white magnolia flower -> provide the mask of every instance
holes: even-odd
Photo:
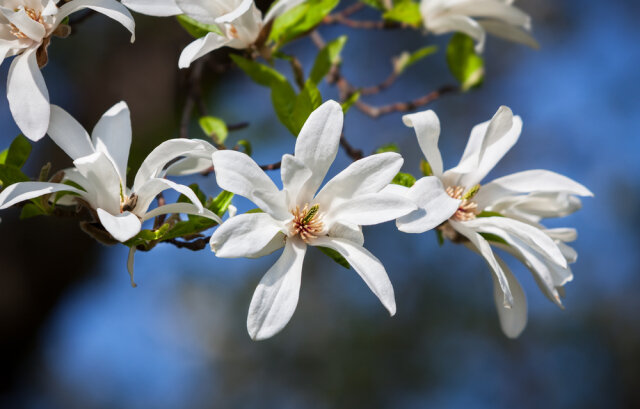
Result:
[[[404,215],[417,208],[412,202],[399,195],[380,192],[398,172],[404,160],[397,153],[385,153],[371,156],[355,162],[332,179],[316,194],[338,150],[343,121],[342,107],[334,101],[328,101],[312,113],[304,125],[297,139],[294,155],[283,155],[281,171],[283,189],[279,190],[273,182],[249,156],[233,151],[217,151],[212,155],[217,181],[221,188],[248,198],[262,209],[265,213],[247,213],[230,218],[216,230],[211,239],[211,246],[218,257],[258,257],[269,254],[284,246],[284,252],[262,279],[254,294],[250,305],[247,326],[250,336],[254,339],[269,338],[281,330],[292,317],[298,301],[303,260],[308,245],[333,249],[345,258],[393,316],[396,308],[393,289],[383,265],[363,247],[364,239],[360,226],[378,224]]]
[[[431,167],[433,175],[419,179],[411,189],[392,186],[386,190],[398,193],[403,191],[416,202],[420,209],[396,220],[399,230],[409,233],[421,233],[437,227],[447,239],[465,244],[482,255],[493,272],[496,301],[502,328],[507,336],[518,337],[526,324],[526,300],[520,285],[506,265],[493,252],[489,244],[503,248],[513,254],[531,270],[542,290],[551,300],[560,306],[561,287],[573,278],[568,265],[577,259],[576,252],[564,243],[575,239],[575,231],[571,229],[546,229],[538,222],[543,218],[564,216],[580,208],[580,201],[576,196],[593,196],[588,189],[567,177],[545,170],[531,170],[508,175],[480,186],[481,181],[516,142],[521,132],[523,122],[503,105],[491,120],[474,127],[462,158],[457,166],[444,172],[442,159],[438,147],[440,123],[433,110],[403,116],[404,123],[415,129],[420,147]]]
[[[8,73],[7,88],[7,96],[13,117],[21,131],[30,139],[36,141],[43,137],[49,125],[50,109],[48,92],[40,68],[47,63],[47,48],[53,35],[68,36],[68,27],[60,26],[63,20],[72,13],[85,8],[92,9],[120,22],[132,33],[131,41],[134,41],[134,21],[128,10],[115,0],[75,0],[67,2],[58,9],[54,0],[1,0],[0,5],[0,65],[5,58],[15,56]]]
[[[4,209],[23,201],[49,194],[66,191],[78,195],[67,197],[75,201],[81,200],[94,209],[103,227],[118,241],[125,242],[140,232],[142,222],[162,214],[175,213],[198,214],[220,222],[220,218],[203,207],[195,194],[189,187],[175,183],[164,178],[166,165],[180,157],[209,158],[216,149],[204,141],[176,139],[166,141],[153,150],[140,166],[131,190],[126,185],[126,172],[132,133],[129,110],[125,102],[120,102],[106,112],[94,128],[91,137],[81,125],[65,111],[55,105],[51,105],[51,120],[48,134],[74,161],[74,168],[64,170],[64,180],[79,185],[82,190],[64,183],[27,182],[10,185],[0,193],[0,209]],[[168,189],[173,189],[187,196],[193,203],[178,203],[165,205],[149,211],[151,203],[159,193]]]
[[[123,4],[135,11],[145,14],[157,16],[166,16],[180,14],[185,14],[198,22],[216,26],[221,34],[210,32],[205,36],[194,41],[182,51],[179,61],[179,68],[187,68],[195,60],[214,50],[226,46],[238,49],[246,49],[255,43],[265,25],[279,15],[304,2],[304,0],[281,0],[276,3],[263,18],[261,11],[257,8],[253,0],[123,0]]]
[[[435,34],[442,34],[452,32],[461,32],[470,36],[477,42],[476,50],[479,54],[483,51],[487,32],[502,38],[537,48],[538,44],[531,34],[531,19],[527,14],[512,5],[513,0],[422,0],[420,6],[424,26],[429,31]]]

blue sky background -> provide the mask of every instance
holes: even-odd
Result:
[[[578,227],[578,261],[573,268],[575,279],[568,286],[564,312],[545,299],[526,270],[512,259],[508,261],[525,288],[529,302],[529,325],[518,341],[502,337],[493,304],[489,272],[477,255],[450,243],[438,248],[434,233],[403,235],[390,224],[366,228],[366,246],[384,262],[395,288],[399,313],[392,319],[353,271],[345,270],[317,252],[308,252],[299,307],[287,328],[268,342],[251,342],[244,326],[252,289],[279,254],[256,260],[220,260],[207,250],[194,253],[164,245],[136,257],[137,289],[128,286],[125,246],[101,248],[90,265],[90,277],[71,286],[42,326],[32,357],[25,364],[6,402],[28,408],[175,408],[272,407],[276,408],[383,407],[387,408],[632,407],[638,402],[640,256],[638,252],[640,219],[640,103],[638,3],[632,2],[571,1],[524,1],[520,3],[534,18],[535,34],[542,47],[538,52],[490,37],[486,53],[487,75],[485,86],[468,94],[445,97],[431,105],[442,121],[441,147],[446,168],[457,164],[472,125],[489,119],[501,104],[508,105],[525,120],[521,140],[490,175],[489,179],[524,169],[550,169],[578,180],[596,193],[578,213],[549,225]],[[249,119],[252,126],[230,137],[251,139],[258,163],[271,163],[293,149],[295,141],[275,119],[267,92],[237,73],[220,81],[209,101],[211,113],[232,123]],[[357,85],[372,85],[387,77],[390,56],[433,43],[446,46],[446,38],[424,37],[415,32],[349,31],[342,72]],[[345,131],[351,143],[368,151],[394,140],[406,158],[403,170],[417,174],[421,155],[412,130],[402,125],[399,113],[373,121],[353,108],[346,119]],[[388,92],[366,99],[371,104],[412,99],[450,81],[442,51],[411,68]],[[83,104],[63,61],[53,57],[45,71],[51,99],[72,111]],[[0,102],[1,140],[6,146],[17,132],[5,101]],[[304,39],[288,48],[309,65],[314,55]],[[205,191],[216,192],[214,178],[193,177]],[[326,27],[321,31],[327,40],[345,32],[342,27]],[[330,173],[336,173],[350,162],[342,151]],[[324,98],[336,97],[334,88],[321,88]],[[247,202],[237,201],[241,209],[249,208]],[[0,67],[4,79],[9,65]],[[139,31],[139,38],[153,32]]]

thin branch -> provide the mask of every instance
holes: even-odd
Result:
[[[343,134],[340,138],[340,144],[350,158],[354,161],[356,161],[363,158],[364,157],[363,152],[361,149],[354,148],[347,140]]]
[[[278,163],[274,163],[266,165],[260,165],[260,168],[265,171],[267,171],[276,170],[281,168],[281,162],[276,162]]]
[[[449,94],[456,93],[460,90],[458,86],[446,85],[419,98],[405,102],[398,102],[381,106],[373,106],[361,101],[356,101],[355,105],[360,110],[367,115],[374,118],[395,112],[408,112],[424,106],[430,104],[444,95]]]
[[[231,131],[235,131],[247,128],[250,124],[251,123],[244,121],[246,122],[235,123],[237,124],[231,124],[227,125],[227,130],[231,132]]]

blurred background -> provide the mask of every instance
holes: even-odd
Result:
[[[257,260],[219,260],[208,250],[196,252],[164,245],[136,256],[136,289],[130,287],[126,267],[127,247],[103,247],[82,233],[74,220],[41,217],[19,222],[17,209],[3,212],[0,227],[0,407],[7,408],[506,408],[640,408],[640,150],[639,3],[633,0],[610,2],[583,0],[521,0],[518,5],[532,15],[539,52],[489,37],[486,53],[487,78],[483,87],[464,95],[447,95],[428,107],[437,111],[443,127],[440,143],[446,168],[457,164],[472,125],[489,119],[502,103],[524,118],[522,139],[488,178],[533,168],[551,169],[580,181],[595,193],[578,213],[548,225],[577,227],[579,260],[573,267],[575,280],[566,286],[565,310],[558,309],[541,294],[527,270],[509,257],[508,262],[525,288],[529,303],[529,324],[519,340],[509,340],[501,333],[493,302],[491,276],[481,258],[450,242],[439,248],[434,234],[404,235],[390,223],[365,229],[366,247],[384,262],[395,288],[398,312],[392,319],[359,277],[314,250],[306,255],[299,308],[285,330],[268,341],[252,342],[245,330],[246,314],[253,289],[279,253]],[[136,15],[138,41],[130,46],[126,30],[99,14],[77,25],[69,40],[54,39],[45,73],[52,102],[65,108],[90,130],[107,108],[124,99],[131,106],[134,134],[130,166],[133,171],[156,144],[177,136],[186,85],[185,72],[177,69],[178,54],[190,40],[175,21]],[[440,52],[411,67],[391,89],[363,100],[374,105],[409,100],[454,81],[446,68],[444,49],[448,38],[425,36],[411,30],[373,31],[325,25],[320,31],[327,41],[345,32],[349,37],[344,53],[343,73],[357,86],[376,85],[388,76],[392,56],[430,44],[441,45]],[[232,133],[229,140],[250,139],[258,163],[272,163],[293,149],[295,141],[274,116],[267,90],[254,84],[236,69],[223,75],[204,69],[208,113],[231,123],[249,121],[249,128]],[[403,170],[418,175],[421,156],[412,130],[402,125],[400,113],[373,120],[352,108],[347,117],[344,130],[350,142],[367,153],[386,143],[397,142],[406,160]],[[48,139],[36,144],[27,169],[34,177],[45,162],[52,161],[54,171],[71,163]],[[9,112],[3,89],[9,63],[0,66],[0,146],[5,148],[18,133]],[[284,50],[300,57],[308,71],[316,51],[308,38],[291,44]],[[211,195],[218,191],[213,177],[198,176],[179,181],[198,184]],[[335,174],[351,161],[341,150],[331,173]],[[325,99],[338,97],[335,89],[325,84],[321,89]],[[205,137],[193,122],[190,137]],[[365,12],[353,18],[375,18],[375,12]],[[236,201],[241,210],[250,208],[247,202]]]

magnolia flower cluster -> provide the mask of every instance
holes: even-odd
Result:
[[[339,148],[344,116],[340,103],[327,101],[309,115],[297,138],[293,155],[285,154],[281,161],[281,188],[244,152],[217,149],[203,140],[169,139],[155,148],[141,164],[130,188],[127,184],[127,167],[132,136],[130,111],[123,101],[108,109],[90,133],[62,108],[51,104],[40,68],[48,61],[47,49],[53,36],[65,37],[71,31],[64,18],[86,7],[122,23],[134,35],[135,24],[127,8],[154,16],[184,15],[207,29],[208,34],[190,43],[180,55],[179,67],[186,68],[195,60],[220,47],[260,50],[272,20],[301,4],[305,0],[278,0],[264,16],[252,0],[69,0],[59,7],[54,0],[0,0],[0,63],[12,56],[6,95],[16,123],[27,137],[37,142],[46,134],[72,159],[74,165],[47,181],[11,183],[0,192],[0,210],[37,198],[48,205],[77,206],[89,210],[94,231],[104,243],[125,243],[131,248],[127,265],[133,281],[133,258],[144,223],[159,216],[186,214],[208,218],[217,226],[208,243],[218,257],[261,257],[283,248],[282,254],[260,281],[250,303],[246,329],[254,340],[269,338],[283,329],[293,316],[298,302],[305,255],[310,246],[343,258],[361,278],[392,316],[397,311],[393,287],[382,263],[365,248],[362,227],[394,220],[400,232],[419,234],[435,228],[442,237],[470,248],[485,260],[493,276],[495,301],[502,329],[508,337],[518,337],[527,323],[527,306],[523,290],[508,266],[494,251],[496,247],[513,255],[530,270],[545,295],[560,307],[564,285],[573,279],[569,265],[577,260],[577,252],[567,244],[578,236],[573,228],[547,228],[541,223],[544,218],[565,216],[580,209],[580,196],[592,196],[590,191],[573,180],[546,170],[524,171],[483,183],[484,178],[518,140],[523,122],[506,107],[501,107],[491,120],[474,127],[459,165],[445,171],[438,145],[441,124],[433,110],[403,116],[404,124],[414,129],[431,173],[407,187],[392,183],[404,163],[398,152],[379,153],[356,161],[323,184]],[[478,53],[483,50],[486,32],[535,47],[528,16],[512,5],[513,0],[422,0],[420,10],[425,28],[431,33],[462,32],[476,40]],[[241,215],[231,212],[225,221],[208,209],[190,187],[168,180],[169,176],[194,174],[213,168],[219,188],[253,201],[258,209]],[[189,200],[152,206],[159,194],[170,188]]]
[[[123,101],[106,112],[90,135],[67,113],[57,106],[51,106],[52,115],[48,134],[73,160],[74,168],[65,170],[62,183],[26,182],[10,185],[0,193],[0,209],[41,196],[61,204],[83,204],[94,211],[96,219],[115,241],[125,242],[140,232],[143,222],[160,215],[170,213],[195,214],[210,218],[220,224],[210,239],[210,246],[218,257],[261,257],[284,247],[283,253],[261,280],[251,300],[246,328],[253,339],[265,339],[279,332],[290,320],[297,306],[305,254],[309,246],[332,249],[345,259],[392,315],[397,311],[393,288],[383,264],[364,247],[364,238],[361,227],[395,220],[399,230],[408,233],[421,233],[436,228],[449,240],[462,243],[483,256],[493,273],[497,308],[503,330],[510,337],[517,337],[526,325],[526,301],[521,287],[507,266],[491,249],[492,244],[510,252],[531,270],[546,295],[561,306],[559,289],[573,278],[568,264],[576,260],[576,252],[565,244],[577,236],[573,229],[547,229],[539,223],[542,218],[563,216],[580,208],[577,196],[592,195],[584,186],[551,171],[535,170],[517,173],[480,185],[482,179],[515,143],[520,135],[522,123],[507,107],[501,107],[491,121],[475,126],[459,165],[445,172],[437,145],[440,129],[438,118],[432,110],[405,116],[404,123],[416,130],[419,144],[434,174],[420,179],[411,188],[390,184],[403,165],[402,156],[391,152],[376,154],[356,161],[322,186],[323,181],[338,151],[343,122],[342,107],[334,101],[327,101],[311,114],[297,137],[294,155],[286,154],[281,159],[281,190],[247,154],[230,150],[218,150],[204,141],[176,139],[163,142],[142,162],[131,189],[126,186],[126,168],[131,138],[130,113]],[[166,179],[167,175],[196,173],[213,165],[220,188],[250,199],[261,210],[227,218],[225,222],[204,207],[191,189]],[[149,209],[155,197],[165,189],[173,189],[185,195],[193,203],[176,203]],[[52,193],[69,192],[60,199]],[[132,245],[130,264],[135,250]]]

